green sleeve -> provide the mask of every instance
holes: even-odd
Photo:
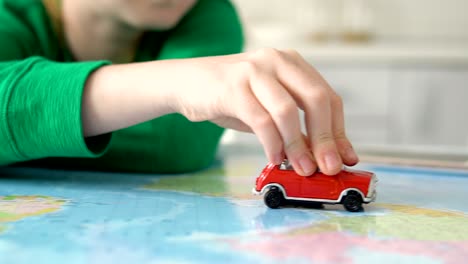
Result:
[[[40,1],[26,0],[0,0],[0,165],[4,165],[47,157],[94,157],[102,154],[109,142],[110,134],[84,140],[81,123],[81,99],[86,80],[93,71],[108,62],[61,63],[52,61],[46,58],[57,59],[59,52],[57,41],[51,32],[46,14]]]
[[[33,57],[23,60],[0,62],[0,165],[22,161],[54,156],[69,157],[92,157],[100,155],[105,149],[109,140],[109,134],[86,141],[83,136],[81,121],[81,100],[84,85],[89,74],[97,68],[105,64],[105,62],[63,63],[52,62],[40,57]]]

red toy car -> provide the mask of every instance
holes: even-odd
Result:
[[[305,177],[297,174],[286,159],[281,165],[268,164],[257,178],[254,190],[254,194],[264,194],[264,201],[267,206],[271,208],[278,208],[287,201],[298,201],[313,202],[319,204],[342,204],[346,210],[353,212],[363,211],[362,203],[369,203],[374,201],[376,197],[376,192],[375,188],[378,180],[375,174],[371,172],[353,170],[345,168],[335,176],[328,176],[319,171],[310,176]]]

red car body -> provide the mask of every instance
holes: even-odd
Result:
[[[269,207],[275,208],[282,204],[270,206],[267,201],[266,193],[270,190],[275,190],[282,195],[276,197],[282,201],[292,200],[334,204],[343,203],[348,211],[358,211],[362,210],[361,203],[368,203],[374,201],[376,197],[376,188],[377,179],[375,174],[371,172],[355,170],[345,168],[335,176],[328,176],[319,171],[311,175],[306,177],[296,174],[292,167],[286,160],[280,165],[268,164],[263,170],[256,180],[256,185],[253,191],[256,194],[265,194],[265,202]],[[354,209],[348,208],[346,203],[354,197]]]

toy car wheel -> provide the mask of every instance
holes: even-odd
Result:
[[[284,201],[284,197],[281,191],[277,187],[273,187],[269,189],[264,196],[264,203],[269,207],[273,209],[275,209],[279,207],[283,202]]]
[[[352,212],[358,212],[363,210],[362,203],[362,199],[360,195],[355,193],[350,193],[346,195],[343,200],[343,205],[346,210]]]

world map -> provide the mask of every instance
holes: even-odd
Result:
[[[324,209],[315,209],[294,205],[274,210],[266,207],[261,198],[250,194],[255,178],[266,163],[261,157],[254,155],[225,157],[221,163],[200,172],[176,175],[151,175],[52,170],[25,168],[7,168],[0,171],[0,263],[238,263],[463,263],[468,256],[468,172],[463,171],[362,164],[358,168],[375,172],[379,178],[377,202],[366,205],[363,213],[348,213],[339,205],[326,205]]]

